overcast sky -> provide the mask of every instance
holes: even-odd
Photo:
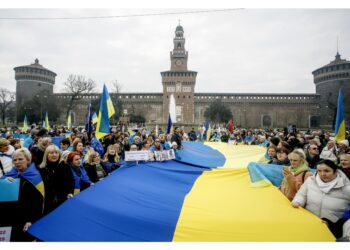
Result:
[[[98,19],[68,20],[0,20],[0,87],[15,91],[14,67],[32,64],[37,57],[43,66],[57,73],[55,92],[62,92],[63,84],[71,73],[81,75],[94,80],[97,85],[96,92],[102,92],[102,86],[104,82],[112,93],[112,82],[116,79],[122,86],[122,92],[162,92],[161,71],[170,70],[170,52],[173,48],[174,32],[180,18],[186,41],[185,47],[189,54],[188,69],[198,72],[195,92],[245,93],[315,93],[312,71],[329,63],[334,57],[337,51],[337,36],[339,40],[339,52],[343,58],[350,59],[350,9],[244,9],[243,10],[220,12]],[[58,17],[111,16],[188,11],[195,11],[200,9],[10,9],[0,9],[0,18],[9,17]]]

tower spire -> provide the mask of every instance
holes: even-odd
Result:
[[[335,61],[341,60],[341,57],[338,50],[338,35],[337,37],[337,53],[335,57]]]

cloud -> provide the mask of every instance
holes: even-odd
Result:
[[[14,67],[33,63],[35,58],[39,58],[41,65],[57,73],[56,89],[61,90],[65,81],[70,74],[78,74],[94,79],[98,85],[98,91],[102,91],[102,85],[117,80],[123,85],[122,92],[162,92],[160,72],[170,69],[170,52],[173,48],[174,32],[180,18],[185,32],[186,42],[185,46],[189,53],[188,69],[198,71],[196,92],[275,93],[314,93],[315,89],[311,72],[333,60],[336,53],[336,37],[339,36],[339,50],[343,58],[350,57],[350,48],[345,45],[350,39],[350,31],[347,26],[350,22],[350,11],[346,9],[298,9],[294,10],[284,9],[246,9],[240,11],[212,13],[153,16],[107,19],[26,21],[12,20],[0,20],[0,54],[2,59],[0,63],[0,86],[15,90]],[[39,17],[100,16],[167,12],[175,10],[159,9],[26,9],[0,9],[0,16],[12,17],[19,16],[24,17],[35,16]]]

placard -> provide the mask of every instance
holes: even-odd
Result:
[[[12,227],[0,227],[0,242],[9,242],[11,237],[11,235]]]
[[[158,161],[162,161],[175,159],[175,154],[173,149],[169,150],[157,151],[154,151],[155,156],[155,160]]]
[[[147,151],[125,151],[125,161],[148,161],[149,159],[149,152]]]

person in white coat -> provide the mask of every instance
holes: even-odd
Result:
[[[317,165],[317,172],[306,180],[297,193],[292,201],[292,206],[296,208],[303,207],[323,220],[327,225],[336,238],[345,237],[350,236],[350,219],[341,219],[342,216],[350,206],[350,182],[343,172],[337,169],[337,165],[332,161],[327,159],[320,161]]]
[[[0,177],[4,175],[11,170],[13,166],[12,161],[12,156],[15,150],[13,146],[11,145],[10,144],[9,140],[5,139],[6,138],[1,138],[0,141]]]

